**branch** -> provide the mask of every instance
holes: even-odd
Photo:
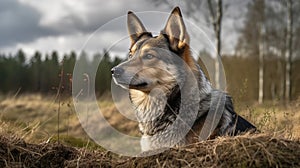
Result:
[[[216,17],[215,16],[215,12],[214,12],[211,0],[207,0],[209,12],[210,12],[210,15],[212,23],[214,26],[215,28]]]

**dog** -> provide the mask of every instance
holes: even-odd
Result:
[[[127,17],[127,25],[131,43],[127,60],[111,69],[113,79],[116,84],[124,88],[129,90],[129,97],[135,112],[139,125],[139,129],[142,135],[141,142],[141,147],[143,151],[155,150],[165,147],[180,146],[196,142],[200,140],[211,139],[217,136],[232,135],[236,135],[240,133],[257,129],[252,124],[237,114],[234,110],[232,101],[229,95],[221,91],[213,89],[211,84],[197,63],[192,56],[189,46],[189,37],[179,7],[175,7],[171,13],[163,30],[156,37],[146,30],[143,24],[133,12],[129,11]]]

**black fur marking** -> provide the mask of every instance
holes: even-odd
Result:
[[[234,135],[238,135],[239,133],[246,132],[251,130],[255,131],[256,129],[256,127],[242,117],[236,114],[236,113],[233,106],[232,99],[229,95],[226,95],[226,99],[225,108],[232,116],[232,121],[229,125],[229,127],[233,127],[235,128],[232,133],[230,133],[228,134]]]
[[[235,132],[237,133],[235,135],[241,132],[244,132],[252,130],[255,131],[256,129],[256,127],[243,118],[244,117],[238,116],[237,121]]]
[[[140,36],[137,37],[137,41],[135,42],[138,42],[143,36],[152,37],[152,33],[150,32],[144,32],[138,35]]]
[[[148,128],[146,132],[144,132],[142,133],[148,135],[152,136],[161,131],[165,130],[167,126],[171,125],[176,119],[178,114],[179,114],[180,108],[180,103],[177,102],[181,102],[181,94],[179,86],[178,85],[174,87],[172,92],[170,92],[170,95],[167,95],[168,99],[167,101],[168,105],[165,106],[163,113],[161,116],[159,116],[152,121],[146,122],[141,122],[140,124],[144,125],[143,126]]]
[[[170,38],[170,36],[163,31],[161,31],[161,33],[167,41],[168,45],[168,49],[177,55],[180,56],[182,55],[185,49],[185,47],[184,47],[181,49],[176,48],[178,49],[176,50],[175,50],[171,47],[170,42],[169,36]],[[179,40],[178,38],[177,40]]]
[[[138,43],[136,42],[140,42],[139,41],[143,36],[152,37],[152,33],[150,32],[144,32],[140,34],[139,33],[139,37],[138,35],[137,38],[135,42],[136,43],[134,43],[131,45],[129,50],[131,51],[131,48],[136,44]]]

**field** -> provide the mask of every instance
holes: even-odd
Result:
[[[228,165],[242,167],[300,167],[298,159],[300,156],[300,101],[294,101],[290,105],[286,106],[281,105],[277,102],[268,102],[263,105],[250,104],[235,102],[237,112],[252,122],[259,128],[261,133],[253,135],[244,135],[237,137],[224,137],[188,146],[184,148],[176,148],[168,150],[160,154],[148,157],[135,157],[131,158],[117,155],[107,151],[95,143],[87,136],[82,128],[75,112],[71,98],[58,98],[54,96],[44,96],[37,94],[33,95],[9,96],[0,96],[0,110],[1,114],[0,131],[0,167],[7,166],[20,165],[26,167],[37,166],[37,160],[42,164],[47,165],[50,159],[53,165],[58,167],[65,166],[69,167],[84,166],[107,166],[111,165],[123,167],[142,167],[153,164],[162,167],[182,166],[191,167],[203,166],[206,167],[227,167]],[[112,126],[121,132],[127,134],[137,136],[139,135],[136,122],[128,119],[120,114],[114,105],[111,99],[102,96],[97,103],[101,106],[103,114]]]

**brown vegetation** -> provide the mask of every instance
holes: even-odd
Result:
[[[89,139],[81,127],[70,99],[61,100],[60,113],[60,139],[58,143],[57,134],[57,114],[58,102],[55,102],[53,97],[45,97],[38,95],[28,95],[19,97],[3,98],[0,102],[1,119],[0,126],[0,167],[71,167],[85,167],[89,166],[100,167],[145,167],[149,166],[166,167],[268,167],[299,167],[300,149],[299,134],[300,122],[300,106],[299,101],[295,101],[287,108],[279,105],[273,102],[259,106],[239,103],[236,104],[236,108],[239,113],[252,122],[261,130],[262,134],[244,135],[236,137],[221,137],[214,140],[206,141],[180,148],[175,148],[167,150],[162,153],[151,156],[143,157],[130,157],[120,156],[107,151]],[[99,104],[104,115],[112,126],[124,133],[131,135],[138,135],[137,123],[128,119],[120,114],[113,104],[112,101],[106,98],[102,98]]]
[[[53,143],[29,144],[15,137],[4,136],[0,136],[0,167],[79,167],[146,167],[150,166],[161,167],[299,167],[300,163],[298,159],[300,158],[300,141],[294,141],[281,138],[277,135],[255,134],[257,135],[244,135],[236,137],[223,137],[213,140],[200,142],[181,148],[175,148],[167,150],[162,153],[145,157],[124,157],[102,150],[90,150],[83,148],[79,148],[69,147],[61,144]]]

